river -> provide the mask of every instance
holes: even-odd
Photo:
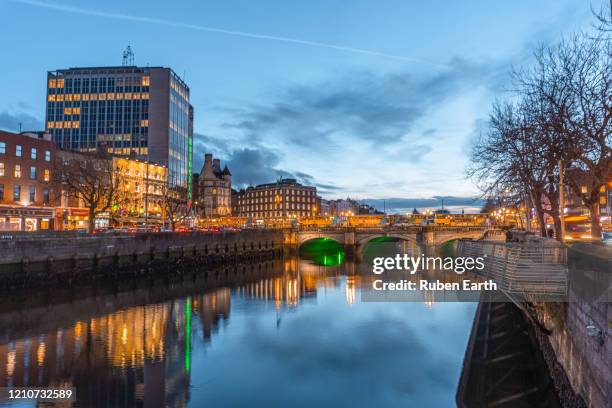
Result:
[[[201,274],[167,281],[121,284],[43,292],[35,295],[15,295],[0,302],[0,386],[75,386],[79,407],[194,407],[217,406],[274,407],[300,406],[395,407],[400,406],[433,407],[455,406],[455,397],[465,351],[476,307],[474,303],[439,302],[425,296],[420,302],[361,302],[362,279],[340,251],[315,255],[306,253],[292,258],[218,271],[203,278]],[[0,402],[0,406],[35,406],[28,402],[13,404]]]

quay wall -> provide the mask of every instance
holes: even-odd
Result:
[[[581,406],[581,404],[563,392],[563,373],[567,376],[567,380],[574,392],[580,396],[588,407],[609,407],[612,400],[612,303],[604,296],[598,301],[587,301],[572,289],[570,281],[569,303],[560,303],[534,304],[534,311],[539,321],[551,331],[549,335],[539,332],[538,338],[542,350],[563,402],[567,402],[566,406]],[[601,281],[601,275],[607,275],[608,289],[612,270],[612,249],[593,245],[573,245],[568,252],[568,261],[570,268],[579,268],[585,275],[596,278],[595,281]]]
[[[35,239],[6,238],[0,239],[0,291],[13,288],[38,287],[71,284],[75,281],[102,278],[117,278],[123,275],[144,275],[149,274],[181,272],[190,268],[210,267],[222,264],[243,261],[270,259],[281,255],[285,248],[283,231],[269,230],[247,230],[214,233],[204,232],[172,233],[158,233],[127,235],[48,236]]]

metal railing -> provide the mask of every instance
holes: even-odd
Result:
[[[568,290],[567,247],[556,241],[546,240],[524,243],[512,243],[488,241],[475,241],[463,239],[458,242],[457,255],[463,257],[483,257],[485,268],[481,271],[475,271],[478,275],[493,280],[501,290],[511,294],[513,293],[525,295],[566,295]]]

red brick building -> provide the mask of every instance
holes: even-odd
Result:
[[[51,174],[56,152],[56,148],[49,135],[42,132],[24,132],[20,134],[0,131],[0,231],[29,231],[54,229],[54,209],[51,205]]]

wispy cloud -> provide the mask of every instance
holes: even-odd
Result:
[[[104,18],[139,22],[143,23],[176,27],[193,30],[255,39],[290,43],[305,46],[323,48],[384,58],[444,68],[445,65],[434,61],[387,53],[374,50],[340,45],[313,41],[303,39],[226,29],[222,28],[192,24],[183,22],[143,16],[103,11],[102,10],[88,9],[60,3],[35,0],[7,0],[16,3],[23,4],[58,11]]]

